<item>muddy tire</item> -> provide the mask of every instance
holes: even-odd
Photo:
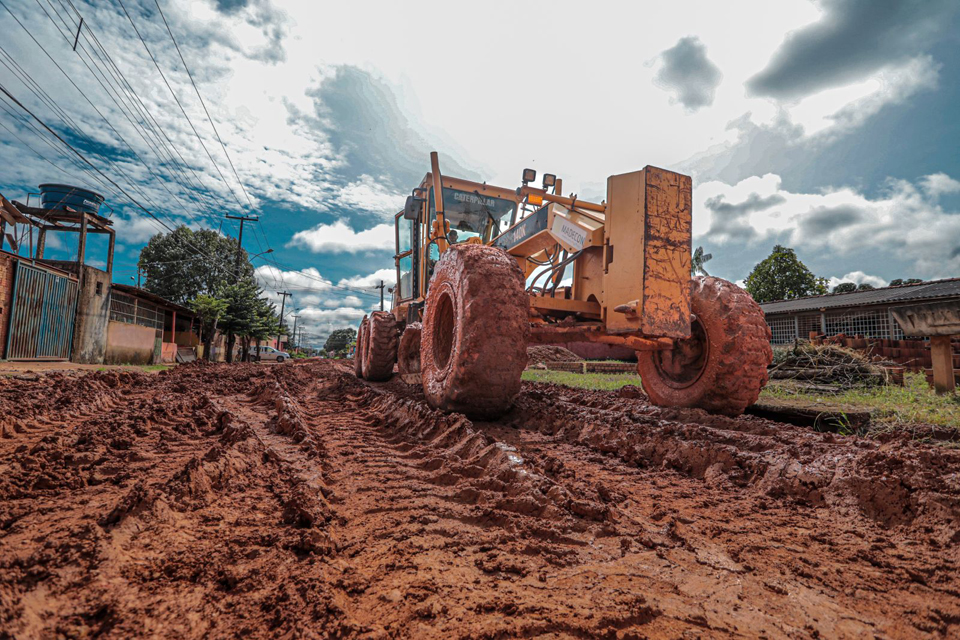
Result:
[[[396,320],[391,313],[384,311],[376,311],[371,314],[368,322],[365,349],[363,360],[363,377],[370,381],[388,381],[392,376],[397,357],[398,334]]]
[[[694,277],[691,282],[691,304],[694,317],[692,338],[679,342],[673,351],[638,353],[638,370],[643,388],[653,403],[661,406],[702,408],[713,413],[736,416],[756,401],[767,380],[767,367],[772,362],[771,335],[759,305],[744,290],[729,282],[715,277]]]
[[[421,340],[420,359],[425,397],[431,406],[442,410],[460,412],[474,418],[489,419],[498,417],[509,410],[520,389],[521,376],[527,362],[526,350],[529,331],[528,302],[524,287],[524,277],[515,260],[500,249],[482,245],[457,244],[445,252],[436,266],[426,301]]]
[[[417,322],[406,326],[399,340],[398,357],[398,370],[400,374],[419,374],[421,370],[420,358],[422,327],[421,323]]]
[[[366,345],[365,340],[369,321],[367,316],[364,316],[359,326],[355,348],[354,357],[354,366],[356,378],[363,379],[363,357]]]

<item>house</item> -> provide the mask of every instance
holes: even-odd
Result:
[[[948,279],[859,291],[807,297],[760,304],[772,333],[771,343],[775,345],[788,344],[797,339],[808,339],[811,333],[827,336],[844,335],[878,339],[901,340],[909,337],[895,320],[891,309],[920,302],[952,302],[960,306],[960,278]]]
[[[198,322],[192,310],[135,287],[111,283],[115,238],[111,220],[98,212],[104,199],[94,192],[69,185],[40,184],[39,207],[8,200],[0,194],[0,358],[22,360],[66,360],[89,364],[149,364],[176,361],[181,349],[194,358],[199,340]],[[44,257],[47,240],[50,233],[66,233],[76,242],[76,260],[57,260]],[[107,239],[104,270],[86,263],[90,233]]]

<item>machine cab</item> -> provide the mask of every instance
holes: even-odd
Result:
[[[432,175],[428,173],[421,184],[407,200],[405,209],[395,215],[395,227],[397,286],[394,291],[394,305],[425,296],[433,266],[449,245],[464,243],[489,244],[516,221],[518,199],[514,191],[489,185],[443,176],[442,180],[444,229],[440,232]]]

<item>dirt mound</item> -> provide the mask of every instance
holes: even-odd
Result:
[[[584,359],[564,347],[547,345],[535,345],[527,348],[528,360],[529,365],[543,364],[561,362],[578,362]]]

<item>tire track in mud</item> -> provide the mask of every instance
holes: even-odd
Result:
[[[624,559],[608,563],[628,565],[651,550],[658,560],[645,559],[644,577],[665,577],[665,584],[643,586],[639,592],[653,594],[661,616],[720,632],[758,634],[774,630],[787,634],[861,635],[879,633],[900,636],[957,632],[960,595],[954,583],[958,570],[956,544],[958,494],[953,452],[926,447],[900,449],[810,432],[760,420],[719,418],[698,412],[666,411],[609,395],[527,384],[515,411],[499,423],[478,423],[472,427],[516,449],[518,455],[549,470],[562,484],[593,487],[608,505],[624,551]],[[908,485],[909,510],[881,495],[871,483]],[[374,393],[401,395],[399,403],[418,402],[418,392],[395,384],[376,386]],[[896,477],[896,469],[931,467],[905,479]],[[397,410],[380,420],[404,421],[406,412]],[[819,470],[820,455],[835,462]],[[679,587],[686,597],[666,596]],[[819,499],[810,499],[810,490],[822,492]],[[886,500],[885,511],[873,507]]]
[[[950,636],[960,632],[957,545],[953,543],[958,491],[950,483],[955,453],[922,446],[898,446],[809,432],[753,418],[730,419],[651,408],[642,399],[525,384],[516,409],[502,421],[483,423],[429,409],[420,391],[399,382],[364,384],[343,364],[322,362],[277,366],[192,364],[159,375],[105,374],[24,384],[0,381],[0,408],[8,410],[0,449],[0,636],[154,635],[188,637],[562,637],[795,636]],[[900,483],[910,500],[874,511],[851,482],[821,481],[850,473],[865,484]],[[798,484],[769,482],[770,470],[812,478]]]

